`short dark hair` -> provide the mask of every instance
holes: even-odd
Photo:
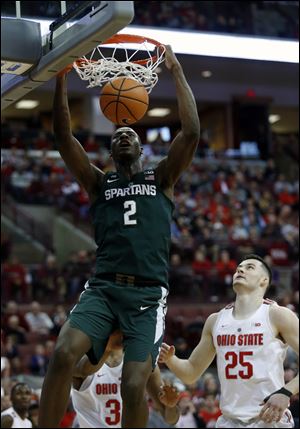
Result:
[[[249,259],[253,259],[257,260],[262,263],[264,267],[267,271],[269,276],[269,285],[271,284],[272,280],[272,271],[268,264],[267,264],[263,258],[258,255],[254,254],[248,254],[243,257],[240,262],[242,262]]]
[[[26,383],[22,382],[18,382],[12,387],[11,392],[11,396],[15,393],[16,389],[21,386],[28,386]]]

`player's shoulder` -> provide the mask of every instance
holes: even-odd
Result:
[[[205,328],[207,332],[213,332],[214,327],[215,327],[218,320],[218,319],[222,317],[222,315],[228,311],[230,311],[231,312],[234,307],[234,302],[231,303],[222,308],[218,311],[211,314],[210,315],[207,319],[205,323]]]
[[[204,332],[212,332],[219,315],[220,312],[217,312],[210,314],[206,320],[204,327]]]
[[[295,312],[289,308],[285,306],[280,305],[276,302],[274,301],[272,305],[270,307],[270,314],[283,314],[281,315],[287,314],[285,315],[293,314],[294,316]]]
[[[278,303],[274,302],[274,304],[270,307],[269,312],[271,323],[278,326],[282,326],[286,324],[290,321],[297,317],[297,315],[290,308],[283,306],[279,305]]]
[[[12,425],[14,421],[14,420],[13,416],[9,413],[2,412],[1,415],[1,427],[10,427],[7,425]]]

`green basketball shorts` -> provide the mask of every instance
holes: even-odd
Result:
[[[87,282],[78,302],[71,311],[69,315],[70,326],[80,330],[88,336],[92,343],[92,348],[87,354],[92,364],[96,365],[104,352],[108,338],[113,331],[118,328],[123,332],[124,356],[124,362],[134,361],[145,362],[151,353],[153,369],[156,365],[165,329],[165,317],[167,309],[166,302],[168,291],[165,287],[155,286],[138,287],[120,284],[105,280],[98,280],[97,286],[90,286]]]

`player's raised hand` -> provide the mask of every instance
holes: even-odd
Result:
[[[159,393],[158,391],[158,396],[161,403],[167,407],[172,408],[176,405],[179,399],[179,393],[177,389],[177,388],[165,381],[163,386],[161,386]]]
[[[166,363],[171,357],[175,355],[175,348],[173,345],[169,346],[168,344],[164,343],[162,343],[162,344],[158,361],[160,363]]]
[[[172,68],[180,68],[181,66],[172,49],[170,45],[165,45],[165,64],[167,68],[171,71],[174,69]]]
[[[260,419],[267,423],[276,422],[280,421],[285,410],[289,406],[290,400],[286,395],[278,393],[279,394],[274,394],[270,397],[266,403],[263,402],[259,405],[263,405],[263,406],[259,415],[259,419]]]

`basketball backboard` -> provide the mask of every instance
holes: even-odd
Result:
[[[47,81],[56,76],[57,73],[83,55],[87,54],[99,44],[115,34],[131,22],[134,16],[134,1],[110,1],[46,2],[48,6],[40,2],[13,2],[3,1],[1,5],[1,18],[14,18],[27,20],[32,19],[46,25],[46,31],[41,27],[42,51],[40,59],[29,71],[19,75],[5,73],[1,75],[1,111]],[[53,8],[53,21],[40,22],[43,14],[43,8],[48,7],[50,3]],[[10,53],[14,51],[15,44],[3,33],[1,44],[8,44]],[[15,42],[22,44],[22,37]]]

